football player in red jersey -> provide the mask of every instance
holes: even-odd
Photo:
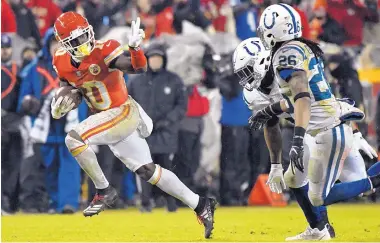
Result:
[[[92,28],[84,17],[77,13],[68,12],[61,15],[55,22],[55,35],[61,46],[56,52],[53,61],[54,66],[63,86],[70,85],[78,90],[83,96],[87,104],[95,113],[79,124],[67,134],[65,141],[67,146],[82,168],[94,182],[97,192],[92,202],[83,212],[85,216],[91,216],[99,213],[107,206],[111,206],[117,197],[116,190],[110,186],[99,165],[95,154],[90,145],[108,145],[116,156],[131,170],[145,180],[182,201],[195,211],[205,227],[205,237],[209,238],[213,229],[214,211],[217,203],[215,199],[201,197],[193,192],[182,183],[175,174],[153,163],[145,138],[150,135],[153,127],[152,121],[138,103],[129,96],[122,73],[137,73],[146,71],[147,63],[144,53],[139,46],[145,36],[144,31],[140,27],[140,18],[132,22],[131,31],[129,38],[129,54],[124,52],[119,43],[113,39],[103,42],[95,40]],[[60,118],[73,108],[75,104],[70,96],[61,96],[52,100],[52,116],[56,119]]]

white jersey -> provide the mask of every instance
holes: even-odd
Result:
[[[309,124],[307,129],[307,133],[311,133],[331,128],[341,123],[340,118],[342,112],[338,102],[335,98],[325,77],[324,72],[324,67],[322,61],[318,59],[307,45],[298,41],[289,41],[279,48],[274,55],[272,61],[273,69],[275,74],[275,78],[282,90],[284,95],[290,106],[290,112],[293,113],[294,98],[294,94],[291,94],[289,85],[285,79],[295,70],[302,70],[306,72],[309,85],[309,92],[311,96],[311,115]]]

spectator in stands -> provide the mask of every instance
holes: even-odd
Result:
[[[164,33],[169,34],[174,34],[175,32],[173,25],[174,16],[173,13],[172,0],[164,0],[161,2],[156,2],[151,6],[155,14],[156,12],[155,21],[155,36],[158,37],[162,34]]]
[[[199,3],[196,3],[196,0],[174,0],[173,11],[174,13],[173,26],[175,30],[178,34],[182,33],[182,21],[186,20],[210,33],[216,32],[215,31],[210,20],[208,20],[204,14],[199,8]]]
[[[25,111],[28,104],[26,99],[27,95],[31,96],[40,101],[41,105],[35,114],[32,114],[33,126],[30,132],[32,140],[37,144],[41,144],[40,148],[46,169],[46,185],[50,198],[49,213],[73,213],[79,209],[80,179],[80,167],[67,148],[65,144],[65,137],[67,132],[78,123],[85,118],[87,113],[86,104],[82,103],[79,108],[72,111],[59,120],[51,119],[50,110],[50,104],[56,89],[59,87],[59,80],[52,64],[52,57],[59,44],[54,37],[54,32],[51,27],[46,33],[44,40],[44,46],[38,59],[31,63],[24,71],[20,97],[22,104],[19,109]]]
[[[40,35],[41,37],[45,36],[45,32],[51,27],[52,27],[55,21],[62,12],[60,8],[55,4],[53,0],[25,0],[25,5],[26,3],[27,7],[31,9],[36,19],[36,22],[39,29]]]
[[[257,36],[256,31],[259,19],[259,15],[260,9],[259,0],[244,1],[236,0],[232,0],[233,12],[234,12],[236,27],[236,33],[239,39],[243,40],[249,38]]]
[[[29,64],[36,58],[37,54],[34,48],[29,47],[25,47],[22,51],[21,56],[22,61],[21,70],[27,66]]]
[[[20,127],[22,120],[22,116],[17,111],[17,105],[19,93],[19,81],[18,75],[19,69],[16,63],[12,59],[12,39],[7,35],[2,33],[1,40],[1,109],[2,107],[1,116],[1,179],[2,191],[1,202],[2,214],[13,213],[17,211],[19,202],[18,198],[19,178],[20,167],[22,158],[22,141]]]
[[[1,33],[15,33],[17,32],[17,28],[16,19],[12,9],[6,0],[2,0],[1,3]]]
[[[164,168],[170,170],[172,169],[172,162],[174,155],[177,151],[178,147],[178,136],[180,124],[185,115],[187,107],[187,95],[185,87],[180,77],[173,73],[166,70],[166,52],[163,46],[156,44],[149,47],[146,53],[148,60],[148,72],[140,75],[130,81],[129,87],[129,91],[131,95],[142,107],[151,118],[154,124],[152,133],[147,139],[154,163],[158,164]],[[142,192],[142,206],[141,210],[150,212],[152,205],[150,204],[152,185],[146,182],[141,180]],[[176,204],[174,198],[166,194],[167,207],[169,212],[176,211]]]
[[[338,22],[345,30],[347,38],[343,45],[350,47],[359,47],[362,45],[363,37],[363,27],[365,21],[375,22],[379,22],[379,16],[377,11],[377,7],[376,0],[366,0],[364,4],[358,0],[327,0],[328,8],[327,7],[328,14]]]
[[[233,14],[233,10],[229,3],[229,1],[225,0],[200,0],[201,8],[201,9],[204,13],[206,17],[207,18],[211,21],[214,28],[216,32],[222,32],[235,33],[236,29],[235,22]]]
[[[35,18],[33,14],[30,9],[26,7],[26,6],[23,2],[23,0],[10,0],[10,2],[11,6],[16,18],[17,26],[17,34],[21,37],[33,43],[39,50],[41,47],[41,40],[39,30],[36,24]]]
[[[93,26],[96,39],[100,39],[100,37],[107,31],[102,29],[103,26],[107,28],[116,25],[112,18],[115,14],[119,12],[126,4],[126,0],[110,0],[106,1],[90,0],[85,1],[71,1],[64,7],[63,12],[74,11],[79,13],[87,18],[89,24]]]
[[[329,43],[337,44],[338,45],[342,45],[346,39],[346,33],[343,27],[334,19],[330,17],[326,10],[327,6],[319,5],[314,7],[314,17],[310,24],[311,31],[310,32],[310,39],[316,41],[320,40]]]

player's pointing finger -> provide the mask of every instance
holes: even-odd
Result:
[[[135,25],[136,30],[135,28],[136,31],[137,33],[140,27],[140,17],[137,17]]]

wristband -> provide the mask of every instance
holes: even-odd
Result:
[[[298,93],[296,96],[295,94],[294,101],[295,103],[298,99],[306,97],[311,98],[310,93],[308,92],[302,92]]]
[[[294,128],[294,138],[299,137],[297,138],[301,138],[303,139],[305,135],[306,131],[303,127],[297,126],[295,127]]]
[[[283,113],[283,111],[282,111],[280,102],[277,102],[271,105],[266,107],[264,110],[268,115],[273,116],[273,115],[276,116]]]
[[[136,70],[144,68],[147,64],[147,61],[145,56],[144,53],[141,48],[138,47],[136,48],[131,47],[130,46],[129,51],[131,55],[131,63],[134,69]]]

